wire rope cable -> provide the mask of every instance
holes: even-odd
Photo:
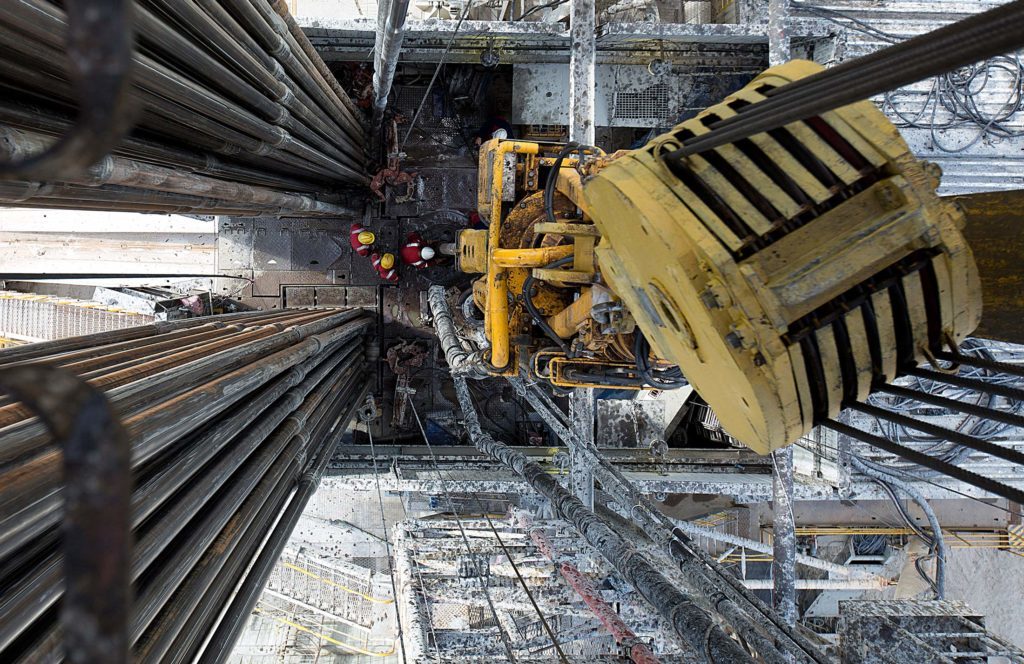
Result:
[[[370,445],[371,458],[379,504],[382,528],[382,537],[385,547],[389,577],[394,599],[395,614],[399,640],[402,653],[402,662],[407,661],[404,634],[400,613],[399,605],[397,600],[399,596],[394,574],[394,567],[392,563],[392,553],[389,539],[379,472],[372,433],[369,421],[364,419],[364,425]]]
[[[953,154],[965,152],[984,140],[1024,137],[1024,129],[1015,129],[1008,124],[1024,107],[1024,66],[1019,53],[993,57],[981,62],[933,77],[923,100],[912,107],[911,96],[921,97],[920,92],[901,89],[884,92],[881,107],[897,119],[897,126],[914,128],[929,131],[932,145],[939,151]],[[857,17],[835,9],[794,1],[792,8],[818,17],[890,45],[902,42],[907,38],[880,29]],[[967,143],[953,147],[945,143],[938,132],[975,125],[979,130]],[[1006,100],[993,111],[993,104],[981,102],[982,96],[1000,93],[1002,87],[1006,89]]]
[[[468,14],[473,4],[473,0],[468,0],[462,13],[442,54],[424,93],[410,123],[400,148],[403,149],[407,143],[415,126],[417,120],[422,111],[427,99],[430,95],[431,91],[451,49],[462,25]]]
[[[454,518],[468,556],[472,558],[473,552],[462,524],[460,516],[455,508],[446,482],[442,475],[436,456],[430,443],[414,405],[411,400],[409,401],[418,424],[432,462],[433,468],[440,482],[447,506]],[[508,635],[503,627],[498,615],[489,591],[489,582],[482,582],[481,586],[491,613],[495,621],[499,636],[505,649],[508,661],[515,663],[516,661]]]

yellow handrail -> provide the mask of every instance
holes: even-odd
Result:
[[[352,651],[356,653],[374,657],[386,657],[395,653],[395,645],[392,643],[391,650],[384,652],[374,652],[362,648],[333,638],[327,635],[290,620],[267,613],[257,607],[254,612],[265,616],[275,621],[313,635],[327,642]]]
[[[394,598],[377,598],[329,579],[322,577],[307,569],[287,562],[283,562],[285,567],[292,569],[312,578],[316,579],[350,593],[358,595],[372,602],[384,604],[389,604],[394,603]]]

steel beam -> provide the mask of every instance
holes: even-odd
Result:
[[[769,67],[783,64],[791,59],[791,42],[789,28],[790,12],[789,14],[790,4],[789,0],[768,0],[768,24],[767,28],[769,48]]]
[[[773,554],[772,569],[774,606],[784,620],[792,627],[797,621],[795,552],[796,546],[795,521],[793,511],[793,492],[794,488],[793,465],[793,450],[791,446],[773,452],[774,471],[773,476]]]
[[[580,388],[573,391],[569,399],[569,413],[571,425],[577,439],[585,446],[593,446],[595,434],[595,404],[593,388]],[[591,510],[594,506],[594,485],[593,464],[579,445],[570,444],[570,484],[573,494]]]
[[[707,539],[766,554],[771,554],[773,550],[771,545],[765,544],[751,539],[704,527],[685,521],[676,521],[675,526],[695,539]],[[878,575],[869,572],[806,555],[797,553],[795,557],[797,563],[812,568],[821,570],[844,577],[873,577]]]
[[[570,0],[570,32],[571,36],[569,90],[569,140],[578,142],[584,145],[593,145],[595,141],[596,45],[596,17],[595,0]]]

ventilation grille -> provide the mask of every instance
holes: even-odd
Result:
[[[671,120],[670,97],[670,90],[668,84],[659,83],[639,91],[618,91],[614,93],[612,107],[612,118],[618,120],[637,120],[658,121]]]

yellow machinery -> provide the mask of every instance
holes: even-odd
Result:
[[[663,158],[690,138],[712,131],[707,126],[763,99],[766,91],[820,70],[813,62],[795,61],[766,71],[742,90],[637,150],[606,155],[596,148],[575,148],[518,141],[490,141],[480,150],[479,209],[490,229],[462,232],[458,249],[461,270],[485,275],[474,283],[474,301],[484,313],[491,373],[499,376],[529,372],[558,386],[671,387],[688,380],[714,410],[727,432],[761,454],[796,441],[819,422],[943,349],[955,346],[979,325],[981,300],[977,268],[961,233],[964,218],[957,206],[936,196],[939,169],[914,158],[895,127],[871,103],[866,101],[670,163]]]

